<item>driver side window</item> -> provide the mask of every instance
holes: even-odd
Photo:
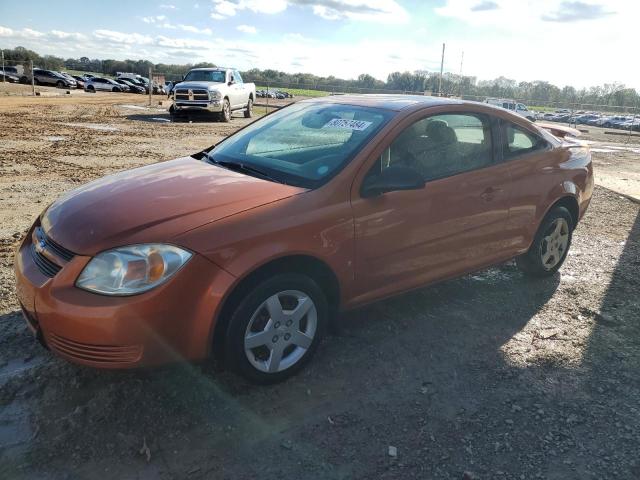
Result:
[[[409,167],[417,171],[425,181],[452,176],[468,171],[486,167],[493,163],[493,149],[490,118],[486,115],[471,113],[433,115],[416,122],[403,131],[382,154],[380,160],[380,170],[395,165]]]

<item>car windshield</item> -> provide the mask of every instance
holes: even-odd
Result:
[[[184,80],[187,81],[202,81],[220,83],[225,83],[225,71],[215,70],[216,71],[202,70],[195,70],[188,72]]]
[[[258,121],[222,142],[209,153],[210,159],[215,162],[225,163],[229,162],[261,171],[276,181],[306,188],[315,188],[325,183],[345,166],[363,146],[393,116],[393,112],[381,109],[321,102],[301,102],[282,109]]]

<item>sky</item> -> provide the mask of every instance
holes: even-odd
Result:
[[[640,2],[633,0],[312,0],[155,0],[81,2],[62,0],[31,0],[27,2],[0,0],[0,48],[11,48],[20,45],[44,54],[78,58],[148,59],[157,63],[192,63],[207,61],[244,70],[256,67],[352,79],[365,72],[383,80],[393,71],[439,70],[442,46],[446,43],[444,70],[474,76],[481,80],[503,76],[520,81],[547,80],[559,86],[572,85],[578,88],[617,82],[640,90],[640,68],[637,27],[640,16]]]

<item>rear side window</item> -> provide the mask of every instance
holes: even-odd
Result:
[[[447,177],[489,166],[493,163],[491,127],[489,117],[481,114],[468,113],[436,115],[420,120],[409,127],[399,135],[381,157],[381,169],[397,164],[410,167],[418,171],[426,181]]]
[[[503,142],[503,158],[509,159],[533,152],[544,150],[548,147],[548,143],[540,137],[510,122],[502,122]]]

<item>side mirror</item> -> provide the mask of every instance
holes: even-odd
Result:
[[[390,191],[407,190],[416,190],[424,188],[425,182],[420,173],[413,168],[397,165],[391,166],[383,170],[377,175],[365,179],[361,191],[362,196],[366,198],[377,196]]]

